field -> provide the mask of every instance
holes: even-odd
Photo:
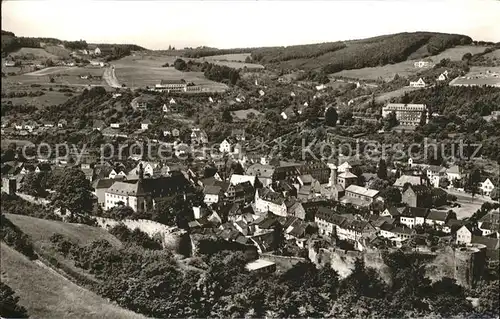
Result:
[[[15,57],[24,57],[31,56],[31,55],[36,59],[56,59],[60,58],[56,55],[52,54],[41,48],[22,48],[17,51],[11,53],[8,55]]]
[[[419,61],[418,60],[410,60],[394,64],[390,64],[378,67],[369,67],[360,69],[346,70],[332,74],[332,75],[358,79],[373,80],[380,80],[389,81],[393,79],[396,74],[400,76],[406,77],[414,75],[423,70],[419,68],[414,68],[414,62]],[[456,46],[458,47],[448,49],[438,55],[429,57],[435,64],[442,59],[448,58],[452,60],[461,60],[463,55],[469,52],[473,54],[482,52],[487,48],[482,46]]]
[[[49,53],[57,56],[63,58],[69,58],[70,56],[71,51],[65,48],[59,46],[49,45],[48,45],[43,48],[43,49]]]
[[[116,77],[119,83],[124,84],[128,87],[133,88],[153,87],[162,80],[179,80],[183,79],[187,82],[192,82],[197,85],[201,86],[202,90],[213,91],[224,91],[228,88],[225,84],[219,83],[205,79],[201,72],[181,72],[172,67],[161,67],[166,63],[172,64],[177,57],[171,56],[147,55],[137,55],[135,56],[128,56],[114,62]]]
[[[471,68],[469,73],[467,73],[465,77],[460,77],[455,79],[450,82],[450,85],[455,86],[469,86],[480,85],[478,86],[487,85],[500,87],[500,67],[479,67],[475,66]],[[496,73],[496,77],[488,73]]]
[[[1,242],[1,280],[12,288],[20,298],[20,304],[26,308],[30,317],[39,318],[144,318],[139,315],[114,305],[95,294],[73,283],[38,261],[34,262],[29,260],[24,256]]]
[[[209,56],[202,58],[198,59],[194,59],[195,61],[202,62],[208,62],[213,63],[219,65],[224,65],[232,68],[239,69],[247,68],[250,69],[262,69],[265,67],[261,64],[249,63],[245,63],[245,58],[250,55],[249,53],[247,54],[231,54],[225,55]]]
[[[255,114],[255,116],[258,116],[263,114],[257,110],[253,109],[248,109],[246,110],[240,110],[231,112],[233,116],[241,120],[245,120],[249,114]]]
[[[250,56],[252,54],[250,53],[242,53],[238,54],[228,54],[222,55],[208,56],[204,58],[207,60],[211,60],[228,61],[241,62],[245,62],[246,58]]]
[[[488,58],[495,59],[500,59],[500,49],[498,49],[494,51],[486,54],[484,56]]]

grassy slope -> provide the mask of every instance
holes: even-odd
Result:
[[[345,70],[335,73],[333,75],[368,80],[375,80],[382,79],[386,81],[393,79],[396,74],[407,77],[414,75],[423,70],[421,69],[415,68],[413,64],[417,59],[398,63],[375,67],[368,67],[359,69]],[[473,54],[485,51],[486,47],[482,46],[458,46],[446,50],[437,55],[430,57],[434,63],[438,62],[442,59],[448,58],[453,61],[460,61],[464,54],[469,52]]]
[[[24,256],[1,242],[1,264],[2,280],[12,288],[20,298],[20,304],[27,308],[30,317],[39,318],[144,318],[139,315],[112,304],[92,292],[78,286],[39,262],[31,262]]]
[[[48,242],[51,235],[59,233],[66,237],[77,244],[84,245],[93,241],[103,239],[118,247],[121,246],[121,242],[102,228],[89,226],[80,224],[73,224],[57,221],[40,219],[27,216],[11,214],[5,214],[10,221],[20,228],[22,232],[30,236],[35,246],[38,244]]]
[[[47,59],[49,58],[54,59],[58,59],[58,56],[50,53],[41,48],[27,48],[23,47],[16,51],[9,54],[10,55],[14,57],[23,56],[29,54],[31,54],[35,56],[35,58],[43,58]]]

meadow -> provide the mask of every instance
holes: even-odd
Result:
[[[388,64],[383,66],[362,68],[361,69],[345,70],[333,74],[333,75],[366,80],[378,80],[389,81],[393,79],[396,74],[400,76],[407,77],[414,75],[423,70],[423,69],[413,67],[415,62],[421,59],[415,59],[393,64]],[[484,51],[487,48],[483,46],[459,46],[445,50],[437,55],[429,57],[435,64],[443,59],[448,58],[453,61],[457,61],[461,60],[464,54],[469,53],[476,54]]]
[[[173,64],[177,57],[170,56],[148,55],[138,55],[134,56],[128,56],[114,62],[116,79],[117,78],[120,84],[124,84],[128,87],[133,88],[143,88],[147,86],[153,87],[162,80],[179,80],[183,79],[187,82],[192,82],[206,90],[211,91],[224,91],[228,88],[225,84],[219,83],[205,79],[202,72],[182,72],[177,70],[173,67],[161,67],[166,63]]]

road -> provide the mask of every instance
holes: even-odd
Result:
[[[111,65],[111,66],[105,69],[103,76],[104,79],[109,86],[113,88],[121,88],[121,86],[117,79],[115,74],[115,70],[114,66]]]

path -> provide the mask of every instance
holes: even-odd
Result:
[[[121,86],[116,77],[115,73],[115,69],[113,65],[111,65],[111,66],[105,69],[103,76],[104,79],[109,86],[113,88],[121,88]]]

